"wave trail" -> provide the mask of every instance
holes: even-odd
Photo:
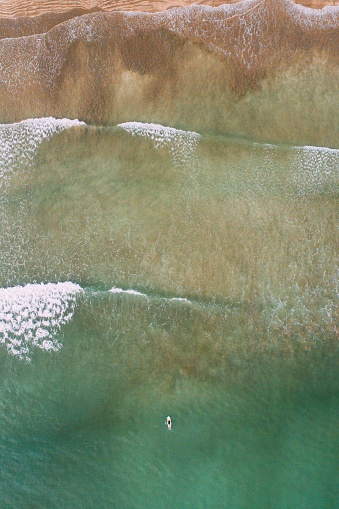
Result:
[[[108,291],[111,293],[117,294],[121,294],[122,293],[132,295],[145,297],[148,298],[148,297],[146,294],[136,291],[132,289],[124,290],[120,288],[114,287]]]
[[[12,174],[19,166],[28,165],[32,162],[37,151],[42,142],[51,138],[55,133],[59,133],[69,128],[86,124],[76,119],[72,120],[64,118],[60,119],[50,118],[44,118],[28,119],[12,124],[0,124],[0,190],[5,190],[9,184],[9,174]]]
[[[153,297],[150,295],[148,295],[132,289],[129,289],[125,290],[120,288],[114,287],[109,290],[110,293],[117,294],[124,294],[131,295],[139,297],[143,297],[147,299],[151,299]],[[192,302],[186,298],[178,297],[167,298],[165,297],[155,297],[158,299],[163,301],[174,302],[179,302],[187,304],[192,304]]]
[[[65,118],[61,119],[57,119],[52,117],[44,118],[27,119],[16,123],[8,124],[0,124],[0,169],[10,163],[12,167],[19,160],[31,161],[40,145],[44,139],[48,139],[54,134],[75,126],[86,125],[77,119],[73,120]]]
[[[195,132],[181,130],[170,127],[166,127],[159,124],[135,122],[128,122],[117,125],[121,128],[133,135],[137,135],[152,140],[155,148],[161,148],[165,147],[169,149],[171,156],[173,157],[174,163],[180,164],[188,162],[190,160],[198,145],[201,135]]]

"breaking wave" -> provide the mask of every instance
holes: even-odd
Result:
[[[173,157],[174,163],[185,163],[191,158],[195,151],[201,138],[201,135],[195,132],[187,131],[164,126],[159,124],[135,122],[128,122],[117,125],[133,135],[137,135],[152,140],[155,148],[168,148],[171,155]]]
[[[71,127],[86,125],[78,120],[62,119],[58,119],[51,117],[43,118],[28,119],[17,123],[9,124],[0,124],[0,189],[7,186],[8,173],[14,171],[18,166],[30,164],[43,140],[49,140],[53,134],[61,132]]]
[[[56,338],[61,326],[69,322],[73,316],[77,295],[83,291],[79,285],[69,282],[51,284],[28,284],[24,287],[18,286],[11,288],[0,289],[0,342],[6,346],[9,353],[23,359],[30,360],[30,355],[34,348],[47,351],[58,351],[62,346],[61,342]]]

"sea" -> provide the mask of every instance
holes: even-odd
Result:
[[[48,117],[0,125],[0,508],[7,509],[334,509],[339,507],[338,433],[339,245],[339,149],[324,147],[262,144],[246,138],[186,131],[167,126],[132,121],[114,126],[92,126],[78,120]]]

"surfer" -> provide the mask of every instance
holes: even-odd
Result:
[[[167,416],[165,424],[167,424],[168,430],[171,430],[171,425],[172,425],[170,416]]]

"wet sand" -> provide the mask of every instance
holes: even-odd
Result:
[[[84,10],[99,9],[107,11],[133,11],[156,12],[162,11],[176,7],[185,7],[193,4],[198,5],[207,5],[215,7],[219,6],[225,3],[229,4],[238,3],[239,0],[227,0],[223,1],[217,0],[157,0],[155,1],[139,0],[68,0],[64,1],[56,0],[14,0],[9,3],[5,2],[1,2],[0,7],[0,16],[6,17],[33,16],[39,16],[48,13],[60,13],[75,9],[80,10]],[[298,0],[294,2],[311,8],[321,9],[326,6],[335,6],[339,5],[339,0]]]

